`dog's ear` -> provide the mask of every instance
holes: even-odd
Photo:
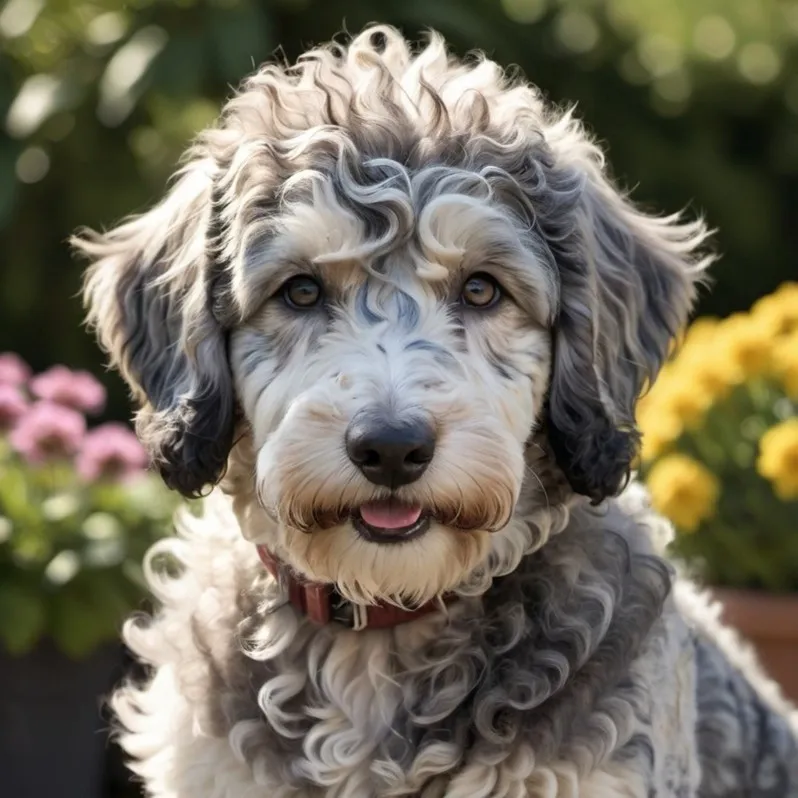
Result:
[[[639,445],[639,434],[635,425],[635,407],[642,390],[655,379],[673,339],[686,320],[708,259],[699,252],[709,233],[701,221],[683,222],[678,216],[658,217],[644,214],[617,192],[603,173],[603,163],[597,150],[589,146],[568,167],[581,173],[581,189],[575,206],[576,222],[570,242],[559,250],[557,258],[561,281],[560,306],[553,333],[554,352],[547,421],[549,441],[558,464],[575,491],[597,502],[618,492],[626,482]]]
[[[206,486],[217,483],[223,472],[232,443],[234,420],[234,397],[225,336],[212,311],[213,258],[211,254],[214,163],[199,159],[185,168],[163,202],[145,214],[134,217],[107,233],[83,233],[72,242],[91,262],[85,277],[84,294],[89,324],[95,328],[101,345],[129,385],[140,408],[136,417],[136,430],[167,485],[187,496],[197,496]]]

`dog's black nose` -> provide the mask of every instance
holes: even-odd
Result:
[[[346,434],[346,446],[349,457],[372,483],[394,489],[412,483],[422,475],[432,459],[435,448],[435,435],[431,427],[422,421],[390,421],[374,416],[363,416],[352,421]]]

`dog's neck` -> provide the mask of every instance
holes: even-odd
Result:
[[[288,600],[296,610],[318,625],[338,623],[355,630],[389,628],[418,619],[434,611],[445,609],[445,603],[454,597],[448,596],[426,602],[414,608],[405,608],[384,602],[366,606],[349,601],[328,584],[309,582],[298,575],[263,545],[257,545],[257,550],[262,563],[272,576],[278,581]]]

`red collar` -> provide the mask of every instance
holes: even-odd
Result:
[[[355,604],[341,596],[331,585],[305,581],[279,560],[264,545],[257,545],[257,551],[262,562],[271,575],[282,584],[292,605],[316,624],[325,624],[335,620],[355,630],[389,628],[415,620],[441,608],[441,600],[430,601],[411,610],[400,608],[390,604],[363,605]],[[442,598],[445,603],[450,602],[455,596],[448,594]]]

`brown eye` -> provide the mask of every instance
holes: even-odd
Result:
[[[501,296],[501,290],[499,285],[496,280],[489,275],[482,273],[476,273],[467,279],[462,289],[461,298],[464,304],[475,308],[484,309],[491,307],[497,303]]]
[[[297,276],[286,281],[282,288],[282,297],[288,306],[295,309],[308,309],[317,305],[321,299],[322,295],[322,291],[320,286],[314,279],[307,276]]]

